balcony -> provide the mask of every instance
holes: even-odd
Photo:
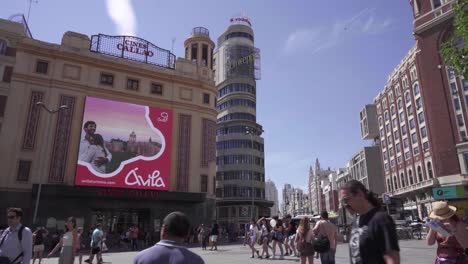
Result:
[[[196,27],[192,29],[191,35],[203,35],[209,37],[209,30],[207,28],[201,27]]]
[[[388,193],[392,195],[392,196],[405,194],[411,192],[433,186],[437,183],[435,179],[431,179],[416,183],[410,186],[407,186],[403,188],[398,189]]]

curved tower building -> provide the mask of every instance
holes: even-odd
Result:
[[[232,18],[230,26],[221,35],[218,39],[218,47],[214,54],[213,61],[216,86],[218,91],[217,106],[218,113],[216,141],[216,162],[217,166],[216,183],[217,209],[217,219],[221,224],[226,223],[242,224],[248,222],[252,217],[269,216],[273,202],[265,200],[264,140],[261,136],[263,131],[261,125],[256,122],[256,82],[259,78],[260,66],[259,50],[254,47],[254,34],[250,22],[247,18]]]

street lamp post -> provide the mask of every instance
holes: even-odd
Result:
[[[252,160],[253,163],[254,161],[254,157],[255,157],[252,152],[253,152],[254,147],[253,140],[253,135],[259,135],[257,131],[252,128],[248,127],[245,127],[245,134],[248,134],[250,137],[252,150],[251,154]],[[250,171],[251,177],[252,200],[251,203],[252,210],[251,211],[251,218],[254,219],[254,213],[255,207],[254,203],[255,199],[254,179],[254,175],[252,171]],[[260,129],[260,133],[265,131],[261,130]]]
[[[51,124],[52,116],[58,112],[70,108],[66,105],[61,105],[59,108],[55,109],[51,109],[46,106],[43,102],[36,102],[36,105],[41,107],[45,110],[51,115],[48,119],[47,126],[47,132],[46,136],[47,136],[46,144],[43,145],[43,149],[44,147],[42,158],[46,158],[46,148],[47,144],[50,142],[51,132]],[[42,174],[45,173],[44,171],[46,167],[45,162],[43,162],[41,167],[43,167],[39,171],[39,182],[36,200],[34,211],[33,220],[33,224],[36,224],[37,218],[37,214],[41,192],[42,186]]]

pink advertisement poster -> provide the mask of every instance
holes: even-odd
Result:
[[[75,185],[158,190],[169,190],[171,147],[170,146],[172,131],[172,111],[170,110],[92,97],[87,97],[85,105],[75,181]]]

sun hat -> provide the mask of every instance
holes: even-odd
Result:
[[[447,202],[443,201],[438,201],[433,204],[433,209],[429,216],[430,218],[434,219],[443,220],[448,219],[453,216],[456,212],[457,208],[453,206],[448,205]]]

